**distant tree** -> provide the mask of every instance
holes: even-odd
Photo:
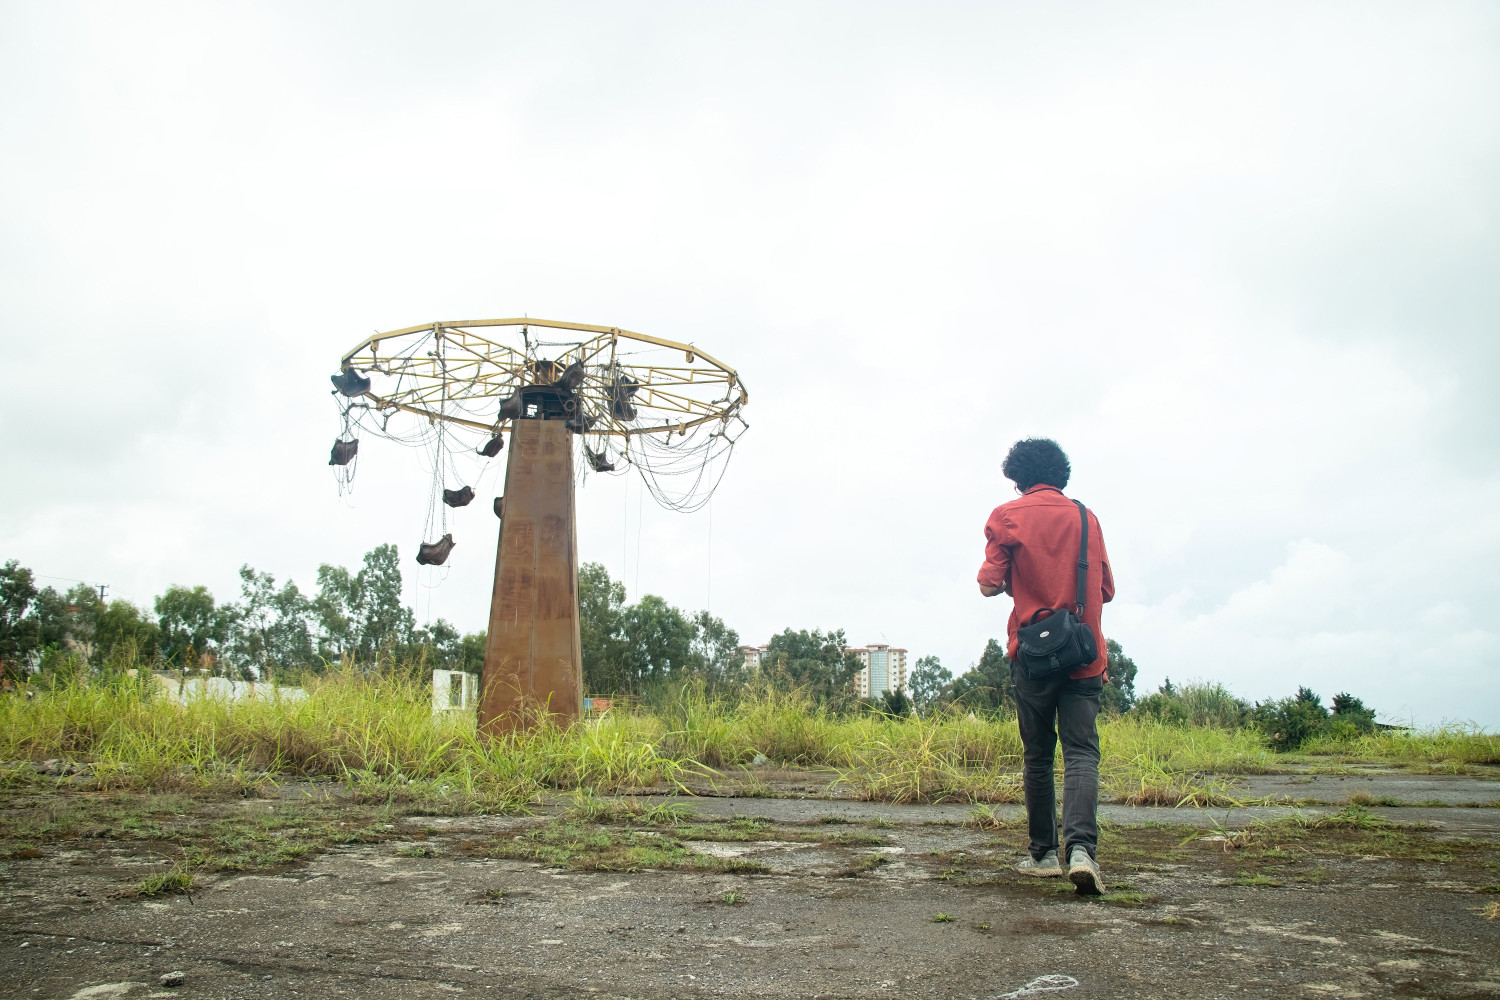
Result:
[[[584,679],[586,689],[590,692],[603,694],[625,692],[632,688],[623,663],[624,642],[621,636],[621,613],[625,603],[626,593],[623,583],[611,580],[603,564],[584,563],[579,569],[578,596]]]
[[[709,691],[722,693],[738,688],[745,681],[744,660],[739,651],[740,638],[738,632],[726,626],[722,619],[712,616],[706,611],[700,611],[690,619],[695,630],[691,649],[694,670],[702,677]]]
[[[27,673],[30,656],[41,646],[41,629],[33,609],[38,593],[30,570],[19,566],[14,559],[0,566],[0,673],[14,680],[22,680]]]
[[[483,668],[487,638],[487,631],[480,631],[463,636],[460,647],[461,656],[459,668],[469,673],[480,674]]]
[[[415,678],[423,683],[430,681],[433,669],[450,670],[461,669],[465,657],[464,638],[457,628],[441,617],[414,629],[409,647],[405,650],[404,659],[410,669],[420,664],[420,672]]]
[[[200,585],[192,588],[173,585],[154,600],[163,655],[179,667],[188,667],[190,660],[210,652],[217,652],[225,640],[229,621],[206,587]]]
[[[247,565],[240,568],[241,602],[224,612],[230,621],[231,650],[237,664],[257,677],[269,679],[278,671],[299,671],[315,664],[311,622],[312,606],[290,579],[279,591],[271,574],[258,572]]]
[[[997,711],[1007,707],[1013,707],[1011,692],[1011,665],[1005,650],[997,640],[990,638],[977,664],[954,680],[950,689],[952,701],[973,710]]]
[[[1376,727],[1374,710],[1366,708],[1362,700],[1346,692],[1342,692],[1334,696],[1332,703],[1332,713],[1328,721],[1328,736],[1337,739],[1347,739],[1374,732]]]
[[[775,683],[805,688],[810,696],[826,704],[841,706],[853,700],[853,681],[862,666],[856,654],[846,652],[847,641],[844,630],[794,630],[789,628],[772,637],[761,659],[763,673]]]
[[[1253,722],[1267,738],[1275,750],[1282,752],[1294,751],[1323,731],[1328,721],[1328,713],[1318,696],[1305,687],[1300,687],[1295,697],[1257,703],[1253,712]]]
[[[324,564],[318,570],[319,595],[312,601],[312,609],[319,628],[319,653],[324,659],[335,661],[348,654],[364,665],[374,666],[382,655],[402,650],[413,640],[415,629],[415,615],[402,602],[403,585],[396,545],[384,543],[364,555],[361,569],[352,575],[346,568]]]
[[[1169,677],[1158,690],[1137,700],[1133,707],[1133,714],[1141,718],[1174,725],[1185,725],[1189,722],[1187,707],[1180,701]]]
[[[104,604],[97,590],[86,584],[75,584],[62,594],[48,586],[39,592],[36,602],[36,615],[41,631],[41,642],[44,647],[53,647],[77,653],[86,661],[94,655],[96,623]]]
[[[354,655],[359,643],[360,594],[355,575],[343,567],[321,564],[317,572],[318,593],[312,601],[312,608],[318,631],[317,643],[320,659],[335,663],[346,655]]]
[[[689,679],[694,664],[693,645],[695,634],[694,626],[683,613],[658,596],[647,594],[637,604],[625,606],[620,615],[620,630],[624,645],[622,661],[631,692],[640,693],[649,686],[660,682]]]
[[[904,719],[912,714],[913,706],[912,701],[903,690],[886,690],[883,694],[879,704],[881,713],[891,718],[898,719]]]
[[[414,614],[402,601],[403,584],[396,545],[384,544],[366,553],[357,580],[361,601],[361,631],[359,653],[361,660],[374,662],[381,652],[407,642],[414,629]]]
[[[932,655],[918,658],[908,681],[912,699],[918,711],[925,712],[942,698],[953,680],[952,673],[941,665],[939,657]]]
[[[1106,649],[1108,682],[1101,693],[1101,708],[1111,714],[1120,714],[1129,710],[1134,703],[1134,682],[1137,672],[1137,667],[1133,660],[1124,654],[1121,645],[1112,639],[1106,639]]]
[[[624,584],[611,579],[604,565],[586,562],[579,568],[579,609],[585,685],[590,692],[602,694],[643,694],[664,684],[695,683],[714,693],[730,691],[744,682],[743,660],[738,651],[739,635],[705,610],[689,615],[656,595],[645,594],[636,604],[627,604]]]
[[[159,630],[149,613],[122,598],[107,602],[98,614],[94,624],[94,648],[99,663],[111,661],[121,668],[144,666],[157,657],[159,650]]]

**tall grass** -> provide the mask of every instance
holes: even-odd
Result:
[[[207,697],[182,704],[154,696],[148,685],[117,675],[61,683],[28,699],[0,697],[0,761],[64,758],[88,766],[100,783],[159,787],[226,786],[245,790],[278,778],[329,776],[368,796],[449,796],[457,808],[487,808],[527,801],[544,789],[618,790],[680,787],[690,779],[719,782],[758,762],[823,770],[827,780],[865,798],[889,801],[1017,801],[1022,748],[1015,721],[957,712],[907,719],[829,713],[793,693],[766,690],[730,706],[689,688],[647,707],[566,728],[550,725],[491,739],[480,738],[471,714],[432,715],[429,688],[415,679],[372,675],[347,668],[308,682],[306,699],[219,700]],[[1214,804],[1230,797],[1222,781],[1205,776],[1269,771],[1287,766],[1253,730],[1176,724],[1129,716],[1100,720],[1104,796],[1137,804]],[[1500,739],[1475,730],[1450,729],[1424,734],[1388,732],[1318,748],[1315,752],[1388,760],[1475,763],[1500,763]]]
[[[1401,762],[1424,762],[1435,766],[1476,764],[1481,765],[1500,765],[1500,735],[1486,733],[1476,725],[1459,725],[1455,724],[1428,730],[1399,729],[1378,731],[1370,734],[1312,740],[1300,749],[1305,754],[1342,757],[1347,759]]]

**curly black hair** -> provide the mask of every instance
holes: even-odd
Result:
[[[1002,465],[1002,473],[1014,482],[1019,490],[1023,492],[1038,484],[1047,484],[1063,490],[1070,479],[1071,467],[1067,456],[1054,440],[1042,438],[1029,438],[1016,442],[1011,448]]]

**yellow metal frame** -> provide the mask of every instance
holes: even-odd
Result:
[[[749,398],[738,372],[693,346],[624,329],[531,318],[434,322],[371,335],[342,357],[341,367],[411,379],[413,387],[384,397],[373,391],[364,394],[378,410],[398,410],[483,431],[498,431],[504,421],[482,422],[446,413],[443,402],[494,399],[497,406],[522,386],[542,384],[535,362],[557,361],[559,371],[576,361],[586,367],[585,379],[573,392],[584,401],[585,413],[596,421],[587,433],[628,437],[646,434],[685,434],[687,429],[716,420],[728,421]],[[567,345],[561,356],[544,358],[535,351],[521,351],[488,333],[492,328],[553,329],[587,334],[587,338]],[[636,364],[619,359],[620,342],[631,341],[684,353],[681,365]],[[630,425],[613,416],[610,394],[612,378],[626,374],[637,382],[630,403],[641,415]],[[447,346],[418,356],[409,349],[428,337]],[[399,341],[409,352],[391,351],[387,341]],[[701,399],[720,386],[723,398]],[[662,420],[661,426],[640,426],[647,419]]]

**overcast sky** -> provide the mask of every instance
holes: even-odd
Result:
[[[375,544],[398,543],[417,615],[484,627],[497,528],[486,502],[456,512],[450,566],[417,572],[429,482],[418,454],[367,441],[352,498],[339,498],[326,459],[337,428],[327,380],[341,354],[371,332],[444,319],[526,315],[611,325],[694,343],[739,369],[752,395],[746,434],[710,510],[687,516],[654,508],[637,483],[593,476],[580,492],[580,551],[641,592],[720,615],[753,644],[784,628],[844,627],[853,642],[887,641],[961,671],[1004,626],[1009,598],[981,599],[974,583],[988,511],[1014,495],[998,464],[1018,436],[1054,436],[1074,460],[1072,493],[1099,514],[1119,588],[1104,625],[1141,667],[1138,691],[1194,678],[1221,681],[1246,698],[1352,690],[1389,720],[1500,722],[1500,398],[1500,7],[1490,3],[1210,4],[341,4],[0,4],[0,559],[16,558],[58,586],[82,578],[144,605],[170,583],[205,584],[229,600],[243,563],[310,587],[319,562],[353,565]]]

